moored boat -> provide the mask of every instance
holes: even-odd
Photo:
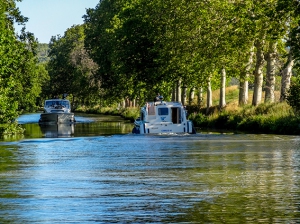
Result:
[[[71,108],[69,100],[63,99],[50,99],[45,101],[44,107],[44,111],[40,116],[39,122],[42,123],[58,123],[56,124],[63,123],[71,123],[75,122],[75,120],[74,113],[71,112]]]
[[[131,133],[142,134],[152,134],[175,133],[186,133],[195,134],[196,132],[193,125],[192,121],[187,119],[187,112],[184,106],[179,102],[169,102],[163,101],[163,97],[160,97],[160,100],[156,102],[148,102],[141,108],[140,113],[140,117],[134,121],[134,127]]]

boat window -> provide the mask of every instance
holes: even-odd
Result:
[[[67,108],[69,108],[69,106],[70,106],[68,101],[62,101],[62,105]]]
[[[168,108],[158,108],[158,115],[168,115]]]
[[[68,108],[70,107],[69,101],[57,101],[53,100],[55,101],[46,101],[46,103],[45,107],[52,107],[60,105],[65,107]]]

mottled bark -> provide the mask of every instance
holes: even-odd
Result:
[[[181,80],[179,80],[177,81],[176,92],[176,101],[181,102]]]
[[[197,105],[200,106],[201,106],[201,104],[203,100],[203,89],[201,86],[198,90],[198,94]]]
[[[189,105],[191,105],[194,99],[195,90],[194,92],[195,88],[193,86],[190,90],[189,95]]]
[[[265,103],[268,102],[274,102],[275,100],[275,71],[276,67],[277,49],[277,42],[271,42],[269,45],[269,49],[266,57],[267,63],[266,86],[265,84]]]
[[[286,66],[282,72],[281,88],[280,101],[281,102],[285,101],[287,96],[287,93],[290,87],[290,81],[292,74],[292,69],[294,64],[294,60],[292,54],[292,53],[290,50],[288,61]]]
[[[172,94],[172,99],[171,97],[172,101],[176,101],[176,91],[177,87],[176,89],[177,85],[174,81],[173,85]]]
[[[239,94],[239,106],[242,106],[247,104],[248,102],[248,81],[253,64],[254,48],[254,46],[252,46],[250,50],[250,51],[247,64],[246,63],[245,71],[243,71],[240,77]]]
[[[226,105],[225,93],[226,91],[226,72],[225,68],[222,68],[221,73],[221,79],[220,92],[219,107],[221,109],[225,107]]]
[[[181,101],[183,105],[186,105],[187,91],[187,87],[184,85],[182,88],[182,90]]]
[[[254,88],[252,105],[255,106],[259,105],[261,102],[262,98],[262,94],[263,76],[263,67],[265,62],[263,50],[264,42],[265,42],[264,39],[260,39],[262,40],[257,40],[255,45],[256,47],[257,52],[256,55],[256,65],[254,73],[254,79],[255,77],[254,84]]]
[[[209,110],[212,106],[212,96],[211,81],[211,77],[208,78],[207,87],[207,105],[206,112],[208,115],[209,111]]]

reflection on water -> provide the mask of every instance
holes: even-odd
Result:
[[[212,134],[180,135],[156,135],[148,136],[128,134],[100,135],[101,131],[109,129],[109,125],[95,125],[94,129],[83,128],[80,132],[86,130],[89,135],[95,130],[94,136],[76,136],[69,138],[26,138],[17,142],[3,143],[0,150],[0,223],[199,223],[300,223],[300,203],[300,138],[296,136]],[[114,122],[111,130],[120,130]]]
[[[46,124],[40,124],[40,127],[43,134],[43,136],[50,138],[61,137],[70,137],[74,135],[74,124],[50,124],[44,125]]]
[[[76,120],[77,122],[74,124],[40,124],[39,126],[38,122],[40,114],[26,114],[19,117],[18,121],[25,129],[25,138],[40,138],[44,137],[49,138],[62,137],[95,136],[103,135],[122,134],[132,133],[131,132],[133,125],[131,122],[125,120],[118,116],[113,116],[89,114],[90,115],[82,114],[75,114]]]

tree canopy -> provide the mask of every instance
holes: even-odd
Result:
[[[45,79],[47,75],[46,70],[42,68],[42,66],[37,64],[37,60],[35,56],[37,43],[32,33],[26,32],[25,25],[27,18],[21,15],[20,11],[16,8],[15,1],[11,0],[2,0],[0,3],[0,124],[7,124],[13,122],[23,110],[32,111],[36,108],[36,99],[41,92],[41,80]],[[16,35],[14,28],[14,22],[16,22],[23,26],[20,34]]]
[[[280,0],[271,0],[265,1],[249,0],[241,1],[237,0],[193,1],[184,0],[176,1],[168,1],[155,0],[151,1],[139,0],[126,1],[122,0],[101,0],[95,9],[88,9],[85,18],[86,30],[85,46],[93,59],[99,66],[97,73],[101,86],[109,96],[123,98],[133,98],[148,99],[157,91],[169,96],[174,82],[181,80],[182,86],[191,87],[205,86],[209,76],[213,83],[218,83],[222,69],[226,69],[227,75],[242,80],[251,80],[258,84],[265,60],[259,61],[259,54],[264,58],[267,47],[273,43],[281,43],[284,38],[292,35],[291,41],[286,43],[286,47],[291,43],[296,46],[296,40],[299,20],[297,12],[299,8],[299,1],[295,0],[284,1]],[[254,47],[256,54],[253,66],[248,66],[249,56]],[[257,67],[256,76],[244,76],[245,73],[250,74],[255,71],[255,62]],[[287,54],[281,53],[280,57],[284,58]],[[277,72],[284,68],[277,67]],[[263,87],[257,86],[258,90]]]
[[[66,93],[72,95],[74,100],[76,98],[83,104],[89,104],[89,102],[99,96],[98,91],[99,82],[94,76],[94,72],[98,67],[90,58],[84,46],[84,25],[77,25],[68,29],[65,33],[63,37],[59,36],[53,36],[49,45],[49,57],[50,59],[47,67],[50,77],[50,81],[45,89],[44,93],[50,97],[61,96]]]

